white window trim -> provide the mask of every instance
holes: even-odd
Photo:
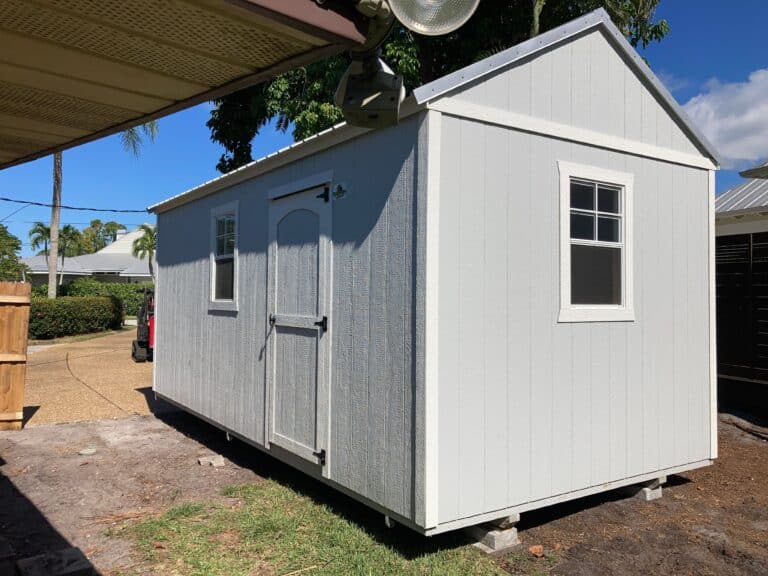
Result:
[[[238,213],[238,200],[214,207],[210,212],[210,265],[209,302],[208,306],[209,310],[238,311],[238,294],[240,227]],[[216,229],[217,219],[226,215],[233,215],[235,222],[235,245],[233,255],[233,299],[229,300],[219,300],[215,299],[216,266],[216,245],[217,231]]]
[[[596,322],[635,321],[633,291],[633,188],[634,176],[629,173],[618,172],[581,164],[559,161],[558,166],[560,177],[560,309],[558,322]],[[622,305],[571,305],[571,292],[570,183],[572,179],[580,179],[621,186],[623,190],[623,240],[622,269]]]

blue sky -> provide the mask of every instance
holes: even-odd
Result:
[[[650,46],[642,53],[675,96],[720,150],[727,155],[729,167],[742,169],[768,154],[768,64],[766,60],[764,23],[768,20],[768,3],[764,0],[739,0],[737,9],[719,0],[662,0],[658,15],[668,20],[672,31],[661,43]],[[122,150],[118,137],[111,137],[64,152],[63,200],[66,205],[140,209],[217,176],[215,165],[222,149],[211,142],[205,123],[209,115],[209,105],[205,104],[160,120],[159,138],[137,160]],[[49,202],[51,194],[51,158],[0,171],[0,196]],[[31,254],[27,234],[33,220],[49,221],[49,209],[29,207],[11,215],[20,206],[0,202],[0,220],[24,242],[23,255]],[[84,227],[91,218],[116,219],[132,228],[141,223],[154,221],[150,215],[139,214],[121,215],[63,211],[62,222]],[[258,157],[289,144],[292,138],[269,127],[254,140],[254,156]],[[724,170],[718,173],[717,186],[719,193],[741,181],[736,170]]]

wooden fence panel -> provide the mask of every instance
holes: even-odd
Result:
[[[21,429],[23,422],[24,383],[25,382],[31,286],[24,283],[0,282],[0,430],[16,430]]]

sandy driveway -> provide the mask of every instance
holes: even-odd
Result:
[[[152,408],[164,409],[168,406],[156,405],[151,392],[152,380],[152,363],[136,364],[130,357],[131,341],[136,337],[133,329],[124,332],[74,343],[30,348],[26,381],[24,414],[27,426],[51,423],[89,421],[107,418],[118,418],[138,414],[150,414]]]

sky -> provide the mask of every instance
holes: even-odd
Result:
[[[734,2],[719,0],[661,0],[657,16],[667,20],[671,29],[666,39],[641,51],[651,66],[697,125],[724,157],[724,169],[717,174],[717,192],[721,193],[742,181],[737,172],[768,157],[768,59],[766,55],[764,26],[768,19],[768,3],[764,0],[738,0]],[[63,157],[63,203],[77,206],[120,209],[141,209],[218,176],[215,165],[223,150],[211,141],[205,123],[209,116],[210,104],[203,104],[160,120],[158,137],[154,143],[146,146],[138,159],[123,151],[117,135],[65,151]],[[0,196],[50,203],[52,187],[52,161],[50,157],[0,171]],[[28,207],[14,213],[20,206],[0,201],[0,221],[24,243],[22,256],[33,254],[28,242],[28,231],[34,221],[49,222],[50,208]],[[64,210],[61,223],[71,223],[82,229],[93,218],[123,222],[131,230],[143,222],[155,222],[152,215],[78,212]],[[292,137],[269,126],[253,142],[253,156],[257,158],[290,144]]]

